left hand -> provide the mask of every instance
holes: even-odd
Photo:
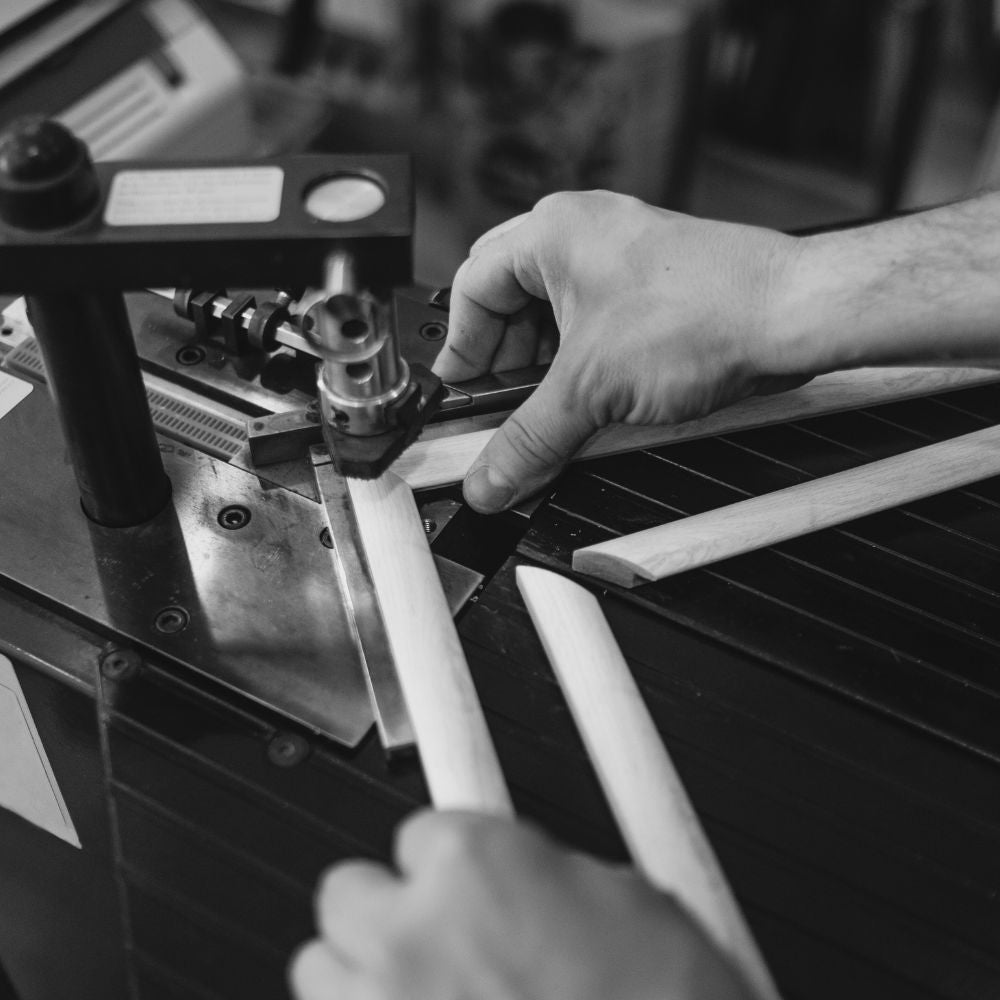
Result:
[[[370,861],[349,861],[334,866],[323,878],[317,900],[319,938],[298,951],[291,969],[292,988],[300,1000],[642,1000],[750,1000],[749,993],[699,929],[671,897],[658,892],[635,873],[561,848],[526,825],[479,815],[427,811],[402,824],[394,852],[399,874]]]

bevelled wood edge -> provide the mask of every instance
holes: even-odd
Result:
[[[675,425],[655,427],[615,425],[603,429],[580,451],[575,460],[595,458],[683,441],[892,402],[1000,381],[1000,371],[991,369],[918,367],[914,368],[869,368],[825,374],[798,388],[779,394],[751,397],[705,417]],[[393,464],[393,470],[414,490],[460,483],[495,430],[490,429],[417,441]]]
[[[778,992],[689,799],[596,598],[585,589],[564,576],[542,569],[518,566],[516,580],[625,841],[636,864],[654,886],[672,895],[699,921],[712,940],[733,961],[759,1000],[777,1000]]]

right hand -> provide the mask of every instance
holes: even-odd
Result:
[[[459,382],[487,372],[531,364],[539,355],[539,326],[524,320],[539,299],[550,302],[561,340],[547,376],[528,400],[506,420],[471,467],[465,482],[465,497],[472,507],[488,514],[505,508],[542,489],[598,429],[610,423],[667,424],[696,418],[751,394],[778,391],[803,383],[812,373],[791,369],[771,323],[773,303],[797,253],[798,240],[770,230],[695,219],[606,191],[549,195],[530,212],[498,226],[479,239],[456,274],[452,288],[449,333],[433,368],[447,382]]]

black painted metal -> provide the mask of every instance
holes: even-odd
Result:
[[[404,155],[368,154],[363,156],[307,154],[251,161],[127,161],[95,165],[99,192],[97,208],[86,224],[52,233],[29,231],[11,223],[0,225],[0,290],[13,293],[107,289],[137,290],[148,287],[170,286],[184,288],[322,286],[325,255],[337,249],[349,249],[357,264],[360,281],[368,287],[387,289],[411,283],[413,211],[410,159]],[[280,178],[280,203],[277,217],[270,221],[108,225],[103,219],[115,179],[121,173],[171,172],[183,186],[185,170],[249,169],[273,169]],[[311,184],[344,175],[371,178],[385,191],[386,203],[370,217],[350,222],[328,222],[310,216],[303,203]]]
[[[110,527],[128,527],[147,522],[164,508],[170,496],[170,483],[164,469],[121,292],[93,292],[89,293],[53,293],[27,297],[28,312],[45,363],[49,384],[56,402],[63,435],[68,446],[85,512],[96,523]]]

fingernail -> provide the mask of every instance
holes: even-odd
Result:
[[[509,506],[514,497],[515,487],[502,473],[493,466],[483,465],[470,472],[465,481],[463,490],[466,501],[476,510],[481,513],[496,513]]]

